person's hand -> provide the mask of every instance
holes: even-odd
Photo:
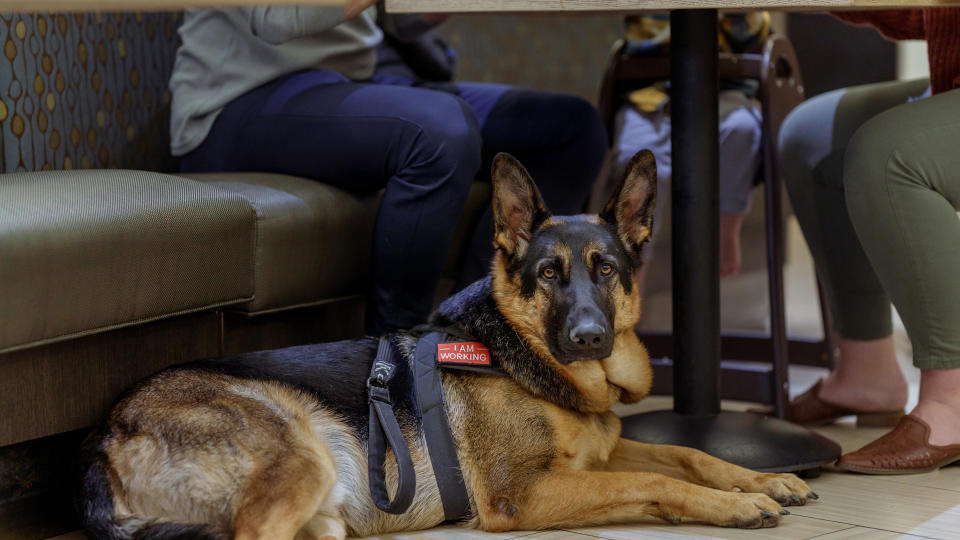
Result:
[[[352,19],[368,8],[376,4],[378,0],[346,0],[344,10],[347,19]]]

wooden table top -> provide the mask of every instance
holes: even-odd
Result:
[[[732,9],[807,10],[832,10],[856,8],[897,8],[943,6],[960,6],[960,0],[386,0],[387,10],[392,12],[453,13],[482,12],[612,12],[651,11],[704,8]]]
[[[68,12],[91,11],[179,11],[189,7],[225,7],[247,5],[306,5],[344,5],[346,0],[160,0],[0,0],[0,12],[44,12],[51,11]]]
[[[852,8],[943,6],[960,6],[960,0],[386,0],[388,10],[395,12],[461,12],[618,12],[701,8],[799,10],[820,10]],[[248,5],[343,5],[346,0],[0,0],[0,12],[77,11],[162,11],[179,10],[189,7],[218,7]]]

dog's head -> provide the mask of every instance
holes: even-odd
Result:
[[[517,160],[506,154],[498,154],[492,166],[495,259],[493,265],[493,292],[500,311],[549,368],[551,373],[564,378],[599,409],[604,409],[617,399],[633,402],[647,393],[650,384],[649,359],[633,330],[640,316],[640,290],[634,279],[642,245],[650,238],[656,193],[656,173],[653,155],[644,149],[631,160],[622,184],[600,215],[550,216],[530,175]]]

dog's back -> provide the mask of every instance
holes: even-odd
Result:
[[[302,346],[189,363],[160,372],[132,389],[114,408],[104,427],[89,438],[84,456],[80,512],[87,531],[97,538],[215,538],[242,537],[246,532],[255,537],[293,537],[284,531],[265,531],[257,528],[262,523],[302,523],[313,516],[313,529],[342,538],[349,520],[392,529],[409,524],[390,525],[371,515],[365,475],[368,408],[365,383],[377,349],[374,339]],[[400,369],[392,383],[397,415],[408,438],[416,429],[408,370]],[[265,520],[269,512],[291,513]],[[256,516],[255,523],[244,523],[244,516]],[[339,478],[341,489],[333,489]],[[315,504],[301,504],[307,498]]]

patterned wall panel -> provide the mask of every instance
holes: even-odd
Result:
[[[0,172],[85,168],[135,168],[168,171],[171,167],[168,148],[168,80],[174,57],[179,14],[143,14],[98,13],[90,14],[0,14]]]
[[[623,35],[623,16],[600,14],[501,15],[455,15],[440,27],[440,32],[458,52],[457,79],[465,81],[502,82],[537,89],[575,94],[595,103],[608,51],[615,40]]]

